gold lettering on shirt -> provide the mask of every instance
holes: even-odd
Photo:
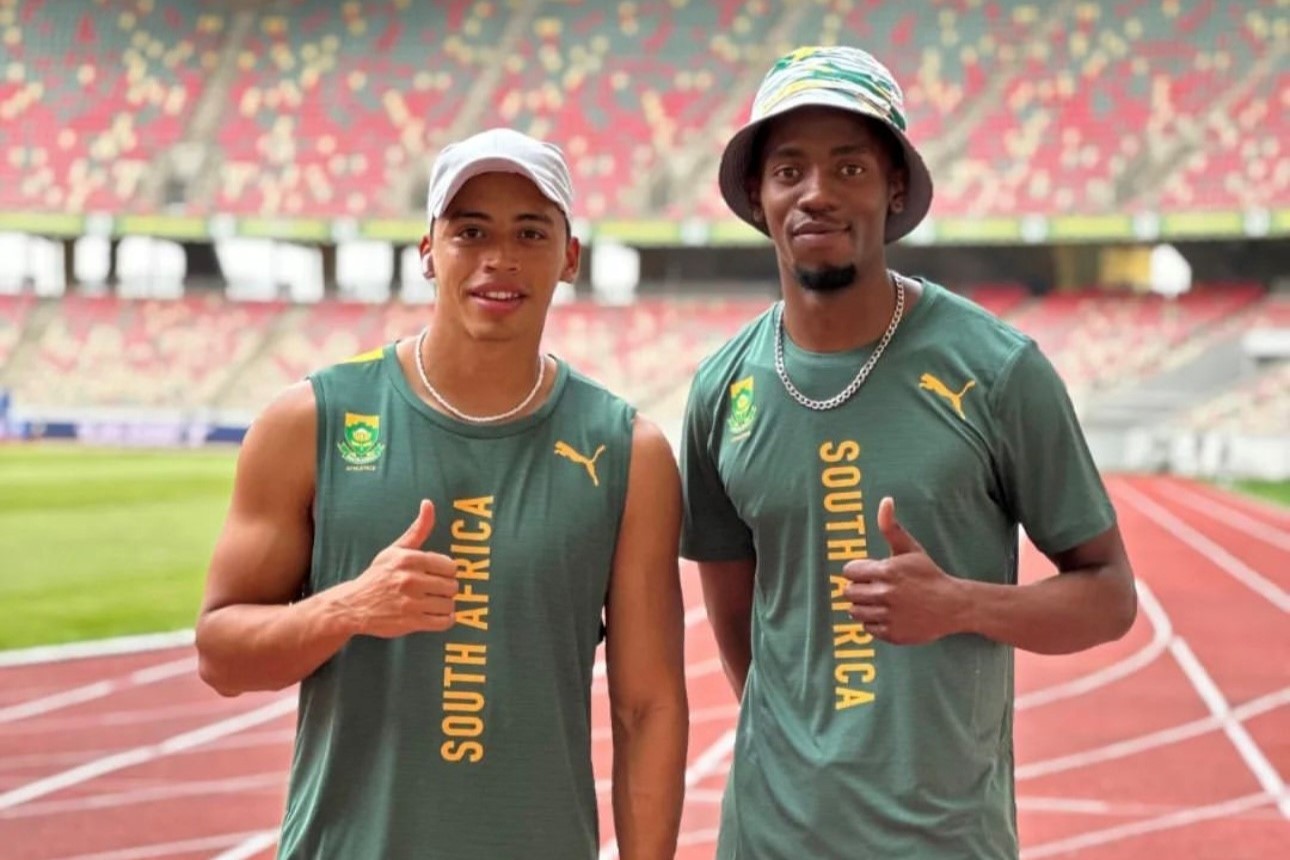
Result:
[[[453,509],[463,515],[454,520],[450,529],[453,541],[449,549],[455,563],[459,582],[455,616],[457,626],[448,635],[454,637],[445,643],[441,730],[445,739],[441,746],[441,757],[448,762],[478,763],[485,755],[485,719],[487,668],[487,642],[465,641],[471,629],[487,633],[489,600],[488,593],[491,527],[493,496],[454,500]]]
[[[830,604],[832,614],[835,711],[873,703],[876,694],[872,688],[878,675],[873,639],[849,614],[851,603],[844,596],[849,582],[841,572],[848,561],[869,558],[862,487],[863,473],[858,463],[861,452],[860,445],[851,439],[840,442],[826,442],[818,449],[821,462],[820,483],[824,490],[822,506],[824,514],[823,540],[829,568]]]

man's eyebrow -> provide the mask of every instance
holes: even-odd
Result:
[[[867,143],[851,143],[835,147],[831,152],[832,155],[837,155],[860,154],[871,153],[875,151],[874,147]]]
[[[874,151],[873,147],[866,143],[850,143],[837,146],[830,151],[830,155],[834,156],[870,153]],[[804,150],[799,146],[789,143],[778,145],[768,153],[773,157],[800,157],[804,155]]]
[[[460,220],[471,219],[487,221],[492,221],[491,216],[484,212],[472,210],[449,210],[444,217],[449,220]]]
[[[447,220],[478,220],[488,222],[494,221],[493,217],[487,213],[475,210],[451,210],[444,215]],[[522,212],[515,216],[514,220],[518,222],[537,222],[547,225],[554,226],[555,222],[550,216],[539,212]]]
[[[536,212],[525,212],[516,216],[515,221],[534,221],[551,226],[555,225],[554,219],[544,213]]]

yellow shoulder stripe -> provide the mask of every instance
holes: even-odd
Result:
[[[384,348],[377,348],[356,355],[344,360],[342,364],[359,363],[366,363],[379,360],[383,357]]]

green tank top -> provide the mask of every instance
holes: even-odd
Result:
[[[468,860],[479,858],[595,858],[599,846],[598,814],[591,760],[590,689],[614,550],[625,500],[634,414],[631,406],[560,362],[551,395],[536,413],[501,425],[475,426],[430,409],[411,389],[390,346],[312,375],[318,418],[314,544],[307,590],[316,593],[356,576],[412,523],[423,496],[436,504],[436,525],[424,548],[454,557],[460,579],[456,625],[445,633],[421,633],[391,640],[357,636],[301,684],[297,734],[279,857]]]

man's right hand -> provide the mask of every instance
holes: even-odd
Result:
[[[434,528],[435,514],[433,503],[423,499],[416,519],[403,535],[375,557],[367,569],[357,578],[336,589],[335,599],[354,624],[356,634],[393,638],[416,632],[442,632],[454,625],[454,599],[458,589],[455,563],[450,557],[420,549]]]

